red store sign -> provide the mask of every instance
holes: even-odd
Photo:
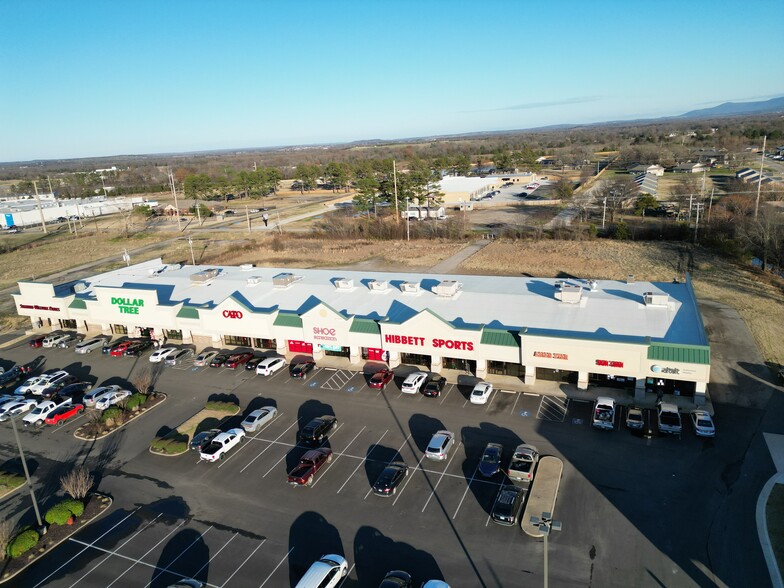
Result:
[[[243,317],[243,313],[241,311],[235,310],[224,310],[222,313],[223,317],[227,318],[236,319],[240,319]]]
[[[47,311],[58,312],[61,310],[56,307],[43,306],[39,305],[34,305],[20,304],[19,307],[23,309],[30,309]]]
[[[625,363],[618,361],[614,361],[597,359],[594,363],[598,366],[616,368],[623,368]]]
[[[315,340],[328,341],[337,341],[336,333],[336,329],[332,328],[317,327],[313,327],[313,337]]]
[[[534,357],[549,359],[568,360],[568,354],[536,351],[534,351],[533,354]]]
[[[434,348],[442,348],[469,351],[474,351],[474,342],[457,340],[435,338],[430,341],[430,345]],[[405,336],[388,334],[384,336],[384,342],[394,344],[425,347],[425,337]]]

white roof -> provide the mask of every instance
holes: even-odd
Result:
[[[160,304],[173,305],[186,301],[188,305],[212,308],[233,295],[252,308],[265,311],[284,310],[301,314],[322,302],[344,315],[401,323],[424,310],[429,310],[459,328],[527,329],[528,334],[636,342],[643,338],[679,344],[708,345],[707,339],[690,283],[636,282],[597,280],[595,292],[586,284],[589,280],[465,275],[446,275],[310,269],[222,266],[162,266],[160,258],[105,273],[82,281],[87,288],[78,294],[79,298],[94,299],[96,287],[157,289]],[[579,303],[561,302],[555,298],[556,282],[584,287]],[[456,280],[461,286],[453,296],[439,296],[433,290],[443,280]],[[192,283],[191,275],[212,267],[220,269],[218,276],[205,283]],[[668,305],[645,306],[644,293],[668,294]],[[273,277],[282,273],[293,274],[299,278],[285,288],[274,287]],[[370,280],[387,281],[387,290],[370,291]],[[402,282],[418,282],[418,292],[402,292]],[[353,280],[353,287],[335,288],[337,279]],[[70,288],[57,287],[60,297],[71,293]],[[248,278],[260,278],[256,284],[248,285]]]
[[[441,191],[445,193],[466,192],[473,192],[493,185],[497,178],[463,177],[465,176],[448,176],[441,179],[439,185]]]

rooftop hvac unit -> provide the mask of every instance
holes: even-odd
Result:
[[[629,284],[633,284],[635,281],[635,276],[631,274],[629,274],[628,276],[627,274],[626,283]]]
[[[343,290],[349,290],[354,287],[354,283],[352,279],[346,279],[343,278],[335,280],[335,288]]]
[[[209,268],[198,272],[191,275],[191,282],[196,284],[205,283],[217,277],[220,272],[219,268]]]
[[[564,284],[559,292],[556,293],[556,299],[566,303],[577,304],[581,301],[582,287],[578,285],[574,285]]]
[[[436,294],[441,297],[452,297],[456,295],[461,288],[461,284],[454,280],[444,280],[439,283],[434,289]]]
[[[73,292],[75,293],[79,293],[84,291],[87,289],[87,285],[83,282],[78,282],[73,285]]]
[[[591,292],[595,292],[598,291],[598,282],[595,280],[589,280],[588,282],[588,286]]]
[[[254,265],[249,263],[245,263],[247,264],[242,264],[239,266],[241,271],[251,271],[254,269]]]
[[[409,293],[417,293],[419,290],[419,282],[403,282],[400,286],[402,292]]]
[[[291,273],[282,273],[273,277],[273,283],[274,287],[279,288],[286,288],[295,282],[301,279],[301,277]]]
[[[147,270],[150,276],[154,277],[159,275],[164,272],[167,268],[167,266],[166,265],[162,265],[155,268],[151,268]]]
[[[247,279],[247,285],[250,286],[254,286],[259,284],[263,281],[261,276],[252,276],[248,278]]]
[[[375,291],[383,291],[387,290],[388,286],[387,281],[371,280],[369,283],[370,290]]]
[[[562,288],[564,284],[564,281],[562,280],[556,280],[554,284],[555,289],[560,291]]]
[[[668,306],[669,296],[665,293],[659,293],[647,292],[643,294],[643,296],[646,306]]]

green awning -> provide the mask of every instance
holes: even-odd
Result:
[[[277,326],[300,328],[302,327],[302,320],[300,316],[296,314],[279,312],[273,324]]]
[[[354,319],[350,328],[350,332],[357,333],[371,334],[376,335],[380,334],[380,328],[377,322],[371,319],[355,318]]]
[[[648,348],[648,359],[652,360],[709,365],[710,363],[710,346],[704,346],[677,344],[662,343],[652,342]]]
[[[86,303],[83,299],[75,298],[74,299],[69,305],[69,308],[86,310]]]
[[[485,328],[482,333],[481,344],[486,345],[492,345],[516,347],[520,348],[519,336],[515,333],[510,331],[490,328]]]
[[[177,314],[177,318],[195,319],[198,320],[200,315],[199,314],[199,310],[196,308],[188,306],[182,306]]]

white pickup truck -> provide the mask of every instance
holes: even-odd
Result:
[[[667,403],[660,403],[658,409],[658,428],[661,433],[680,435],[682,431],[682,423],[678,408],[675,404]]]
[[[615,409],[615,399],[608,397],[598,397],[594,409],[592,422],[592,426],[599,429],[610,430],[614,429]]]
[[[235,428],[219,434],[204,448],[200,451],[200,459],[209,462],[213,462],[223,458],[228,451],[238,444],[245,435],[245,431],[239,428]]]

